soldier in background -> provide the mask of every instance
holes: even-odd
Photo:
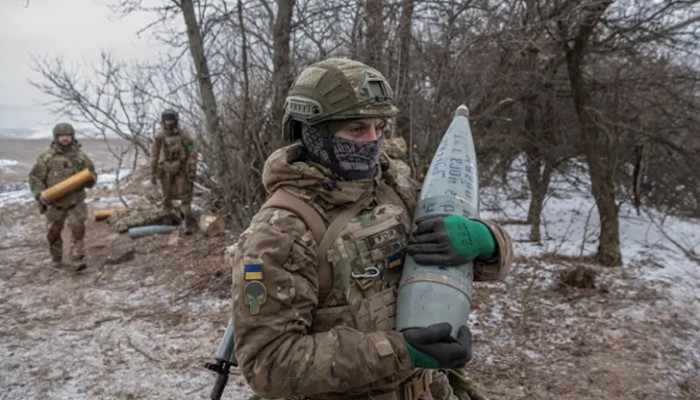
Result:
[[[75,130],[69,123],[58,123],[53,130],[54,139],[49,150],[39,156],[29,175],[29,182],[31,191],[38,204],[40,213],[45,215],[48,229],[47,238],[54,268],[67,267],[77,272],[86,268],[84,247],[85,223],[87,216],[85,200],[86,194],[84,188],[73,192],[62,198],[48,205],[43,203],[41,196],[42,191],[85,169],[90,170],[95,177],[86,187],[91,188],[96,181],[96,177],[95,169],[92,161],[86,153],[81,150],[81,145],[75,138]],[[61,233],[66,221],[72,236],[70,255],[71,264],[63,264],[63,245]]]
[[[496,280],[508,271],[512,260],[512,247],[508,234],[493,221],[467,219],[457,215],[430,218],[419,223],[411,243],[412,215],[416,207],[418,185],[409,178],[410,168],[398,168],[382,151],[386,121],[399,113],[391,88],[380,72],[357,61],[330,58],[305,68],[291,87],[285,104],[284,137],[295,143],[274,152],[265,163],[262,180],[271,197],[252,220],[248,229],[240,236],[233,260],[233,301],[236,356],[245,379],[260,398],[358,399],[367,400],[475,400],[481,398],[461,370],[470,358],[470,332],[466,326],[459,327],[457,338],[452,338],[449,322],[396,332],[396,292],[406,251],[418,262],[429,265],[459,265],[474,260],[474,280]]]
[[[193,139],[187,132],[178,126],[179,119],[177,111],[170,109],[165,109],[161,115],[162,130],[157,133],[151,152],[151,182],[155,185],[160,180],[163,202],[163,209],[169,213],[165,224],[172,224],[173,200],[177,199],[181,200],[180,210],[185,220],[186,233],[191,233],[196,226],[191,210],[191,205],[193,189],[193,183],[196,176],[197,153]]]

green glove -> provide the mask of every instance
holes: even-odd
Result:
[[[451,336],[452,327],[451,324],[445,322],[428,326],[427,328],[414,328],[405,330],[402,332],[412,361],[415,368],[437,369],[450,368],[462,368],[471,358],[471,333],[467,326],[463,326],[457,331],[457,340]]]
[[[407,251],[418,264],[451,266],[463,264],[475,260],[487,260],[493,258],[496,254],[496,242],[488,227],[481,222],[465,218],[459,215],[454,214],[449,216],[439,215],[433,215],[419,218],[416,222],[417,227],[408,243]]]

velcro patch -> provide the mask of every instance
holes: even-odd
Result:
[[[259,280],[263,280],[263,269],[262,264],[246,264],[244,267],[244,280],[248,281]]]
[[[402,257],[400,252],[392,255],[388,257],[387,262],[388,268],[391,269],[399,267],[402,265]]]
[[[373,332],[368,335],[370,339],[374,345],[378,353],[379,357],[385,357],[394,354],[394,351],[390,341],[386,337],[385,333],[381,332]]]
[[[267,300],[267,290],[263,283],[259,281],[253,281],[247,283],[244,288],[245,297],[244,301],[249,307],[251,315],[259,315],[261,307]]]

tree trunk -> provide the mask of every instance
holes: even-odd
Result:
[[[540,229],[542,212],[545,198],[548,191],[552,173],[554,169],[553,164],[545,161],[539,153],[526,153],[526,173],[531,193],[531,198],[528,210],[527,222],[530,226],[530,239],[538,243],[541,239],[541,233]]]
[[[291,75],[290,43],[291,39],[291,25],[295,0],[278,0],[277,3],[278,10],[274,28],[274,48],[272,81],[273,85],[273,101],[270,115],[271,121],[271,125],[275,138],[281,134],[281,126],[284,110],[284,102],[291,83],[290,81]]]
[[[243,110],[241,114],[241,135],[248,141],[248,119],[250,104],[249,82],[248,63],[248,47],[246,31],[243,16],[243,9],[242,0],[237,0],[237,10],[238,18],[241,34],[241,58],[243,77]]]
[[[586,9],[584,19],[575,38],[573,46],[566,48],[566,60],[574,105],[581,125],[585,154],[588,163],[593,195],[599,212],[601,230],[596,258],[601,264],[608,266],[616,266],[622,263],[620,248],[618,210],[615,199],[614,172],[614,165],[605,162],[602,155],[607,150],[599,148],[599,129],[590,109],[590,94],[583,77],[583,60],[589,39],[601,15],[614,0],[605,0],[590,6]]]
[[[526,161],[526,176],[528,181],[531,197],[528,211],[527,222],[530,226],[530,239],[538,243],[541,239],[540,228],[541,216],[544,198],[548,187],[544,185],[541,177],[542,173],[543,157],[539,148],[540,144],[538,140],[537,107],[538,97],[536,91],[537,89],[534,77],[526,85],[523,97],[523,104],[525,112],[524,123],[524,130]],[[530,58],[535,54],[525,49],[526,53],[523,58],[523,71],[527,72],[529,76],[534,76],[535,67],[534,60]]]
[[[414,6],[414,0],[405,0],[403,5],[398,29],[399,43],[399,60],[396,73],[396,83],[394,88],[395,96],[398,101],[400,107],[403,111],[397,118],[397,127],[399,134],[409,132],[409,120],[410,116],[406,111],[409,107],[410,95],[409,90],[411,86],[409,81],[410,59],[410,48],[412,37],[412,30]]]
[[[229,174],[231,170],[226,152],[226,148],[220,121],[214,89],[205,53],[203,39],[197,19],[192,0],[181,0],[180,5],[185,22],[190,51],[195,68],[198,85],[202,101],[202,108],[204,112],[208,132],[212,137],[214,145],[215,172],[227,211],[232,212],[235,208],[234,200],[230,193],[233,188]]]
[[[540,105],[544,98],[542,94],[545,85],[539,72],[538,63],[538,50],[531,41],[522,51],[521,70],[525,79],[521,79],[523,87],[522,99],[525,112],[524,123],[524,129],[526,161],[526,173],[531,195],[527,218],[527,222],[530,226],[530,239],[538,243],[541,239],[540,226],[544,200],[549,186],[549,180],[551,176],[551,164],[546,163],[543,153],[547,151],[543,142],[545,118],[540,109]],[[524,37],[534,41],[537,36],[532,27],[536,26],[538,15],[534,1],[526,1],[526,12],[523,24]],[[542,169],[543,165],[547,166],[543,173]]]
[[[384,73],[385,72],[380,64],[382,57],[382,50],[384,42],[383,27],[383,0],[366,0],[365,17],[366,30],[365,43],[365,48],[364,61],[370,66]]]
[[[362,2],[359,1],[355,3],[356,5],[352,25],[349,54],[350,59],[357,60],[362,50],[361,49],[363,41],[362,26],[362,14],[363,6]]]

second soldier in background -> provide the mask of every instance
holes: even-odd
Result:
[[[151,182],[155,184],[160,181],[163,199],[163,208],[170,213],[165,221],[167,225],[173,223],[173,200],[179,199],[181,203],[180,210],[185,221],[186,233],[191,233],[196,225],[191,209],[191,205],[193,190],[193,183],[196,176],[197,153],[194,142],[190,135],[179,126],[179,116],[176,110],[166,109],[161,115],[162,130],[156,135],[151,153]]]

